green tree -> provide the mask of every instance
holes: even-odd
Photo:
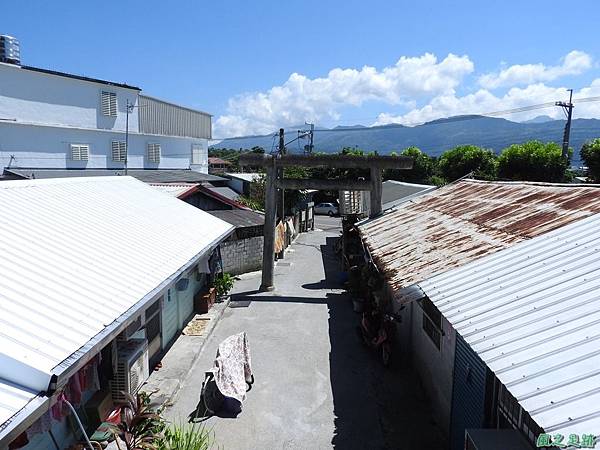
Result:
[[[436,163],[435,159],[424,153],[417,147],[412,146],[405,149],[398,155],[395,152],[391,152],[393,156],[403,156],[413,158],[413,167],[411,170],[397,169],[389,169],[385,171],[384,176],[385,179],[389,179],[414,183],[418,183],[427,184],[431,183],[431,177],[435,174]]]
[[[530,181],[560,182],[565,181],[566,170],[569,168],[569,158],[562,157],[562,151],[561,146],[553,142],[544,143],[536,140],[532,140],[521,144],[514,144],[504,149],[498,157],[498,176],[503,179]]]
[[[581,157],[585,164],[588,168],[588,177],[594,182],[600,182],[600,137],[592,140],[585,143],[582,147],[580,153]]]
[[[438,160],[438,168],[441,176],[448,182],[454,181],[472,172],[475,177],[490,180],[495,179],[496,173],[496,157],[492,150],[482,148],[477,146],[469,145],[458,146],[443,153]]]

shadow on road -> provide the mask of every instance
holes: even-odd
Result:
[[[445,447],[438,429],[432,420],[428,402],[422,392],[416,374],[409,368],[395,364],[389,369],[383,368],[379,358],[362,344],[355,331],[360,317],[353,312],[351,300],[346,293],[328,292],[325,297],[282,296],[262,294],[255,290],[232,295],[232,301],[248,300],[254,302],[326,304],[329,312],[328,326],[330,344],[329,367],[334,410],[334,433],[331,443],[332,447],[339,450],[368,449],[405,449],[438,450]],[[322,281],[302,285],[304,289],[313,290],[342,289],[341,259],[333,252],[337,237],[328,237],[325,244],[320,246],[325,275]],[[190,414],[198,414],[198,409]]]
[[[337,449],[444,449],[440,433],[432,419],[429,403],[421,391],[417,377],[411,368],[399,366],[397,362],[386,370],[375,353],[363,346],[356,333],[359,317],[353,310],[351,299],[344,295],[328,295],[327,302],[329,308],[330,374],[335,416],[335,432],[332,442],[333,447]],[[341,262],[334,252],[335,238],[327,238],[326,244],[321,247],[326,279],[339,288]]]

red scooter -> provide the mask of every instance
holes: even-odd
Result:
[[[360,326],[357,327],[357,332],[360,338],[367,346],[380,352],[381,359],[384,366],[389,367],[392,354],[391,340],[394,332],[394,322],[400,322],[401,318],[400,316],[383,313],[377,311],[363,312],[361,319]]]

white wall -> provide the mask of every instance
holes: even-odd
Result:
[[[14,119],[18,122],[40,124],[61,125],[84,128],[97,128],[113,130],[125,130],[126,114],[126,101],[137,105],[139,91],[130,89],[27,70],[15,65],[0,63],[0,118]],[[100,93],[104,90],[117,93],[117,117],[107,117],[100,113]],[[138,131],[138,114],[135,110],[129,117],[129,130]]]
[[[442,327],[446,335],[441,337],[441,349],[437,348],[423,329],[422,325],[423,317],[423,311],[417,302],[411,302],[409,306],[411,325],[411,346],[414,364],[427,395],[431,400],[434,414],[442,430],[449,432],[452,397],[453,374],[455,347],[455,331],[447,320],[442,315]]]
[[[112,140],[125,140],[125,133],[100,130],[93,130],[21,124],[17,123],[0,121],[0,171],[9,164],[11,155],[15,156],[10,165],[14,167],[45,168],[123,168],[123,163],[112,162],[111,145]],[[208,140],[199,138],[187,138],[166,136],[146,135],[129,132],[128,168],[190,169],[192,144],[201,144],[203,164],[194,165],[193,169],[208,174]],[[90,156],[87,162],[70,160],[70,143],[90,144]],[[161,163],[151,163],[146,158],[148,142],[156,142],[161,144]]]

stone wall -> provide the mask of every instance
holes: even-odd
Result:
[[[223,268],[223,272],[235,275],[240,274],[261,269],[262,261],[263,241],[263,237],[259,236],[240,240],[225,242],[220,245]]]

